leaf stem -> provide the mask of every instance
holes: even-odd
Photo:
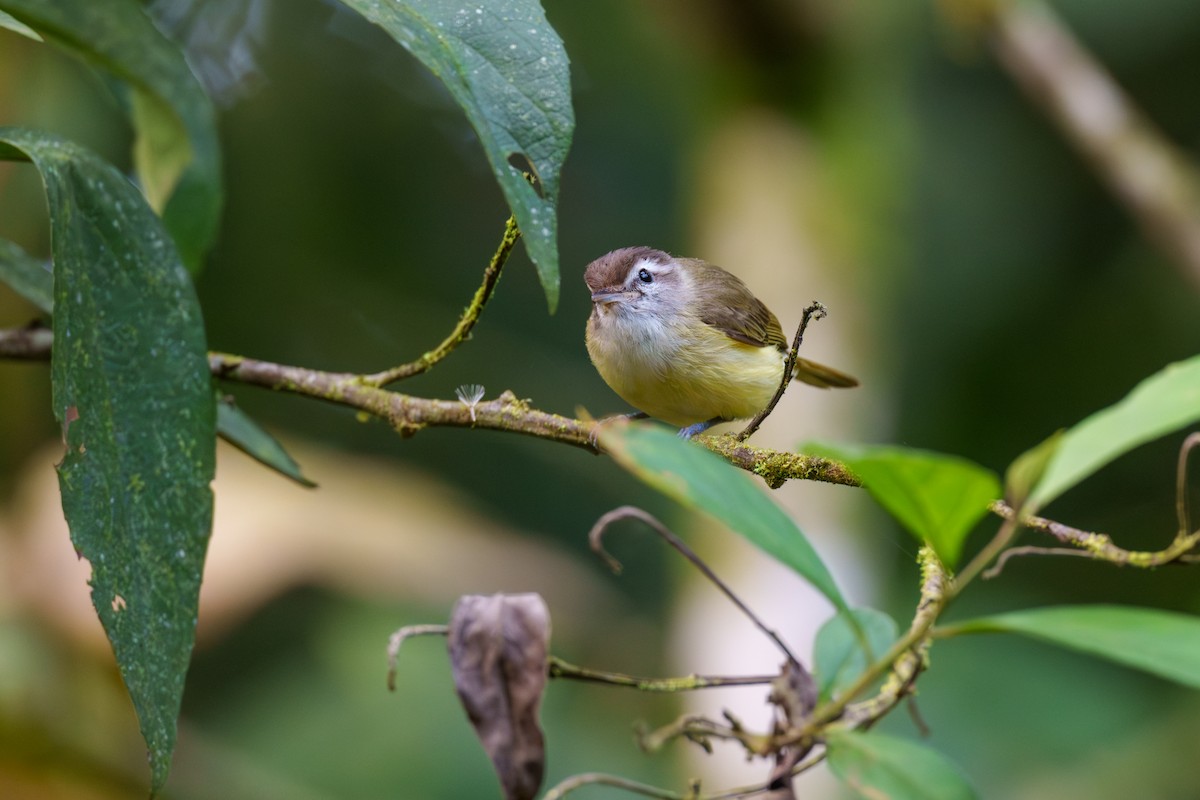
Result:
[[[603,548],[602,539],[609,526],[620,520],[630,518],[643,522],[690,562],[720,591],[765,635],[769,638],[791,663],[799,665],[799,661],[778,634],[767,626],[723,580],[679,537],[654,516],[636,506],[621,506],[601,516],[593,526],[588,537],[592,550],[602,557],[614,572],[620,572],[622,565]]]
[[[502,270],[521,234],[515,215],[508,218],[501,241],[488,266],[485,270],[482,283],[451,333],[435,348],[413,361],[372,374],[361,376],[359,380],[369,386],[379,388],[396,381],[412,377],[428,371],[467,339],[498,284]]]

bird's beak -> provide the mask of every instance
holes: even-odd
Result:
[[[631,293],[614,287],[607,287],[591,293],[591,299],[594,304],[609,304],[622,302],[628,300]]]

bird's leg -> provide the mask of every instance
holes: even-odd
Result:
[[[707,430],[715,425],[727,421],[721,417],[715,417],[708,420],[693,424],[680,429],[678,433],[679,438],[689,440],[695,436]]]

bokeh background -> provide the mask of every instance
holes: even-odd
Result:
[[[1146,241],[1123,208],[972,33],[937,3],[735,0],[545,2],[571,58],[578,128],[560,193],[562,304],[551,317],[524,253],[514,257],[472,341],[402,391],[445,399],[467,382],[513,392],[557,413],[627,411],[589,366],[583,344],[585,263],[615,247],[641,243],[712,260],[744,276],[791,328],[810,299],[824,300],[832,315],[812,328],[804,352],[857,374],[863,388],[836,396],[794,389],[759,438],[781,448],[812,438],[893,442],[959,454],[999,471],[1028,446],[1122,397],[1139,379],[1200,350],[1196,283]],[[632,502],[669,518],[804,654],[829,608],[728,534],[690,519],[600,457],[539,441],[486,432],[429,429],[408,440],[333,406],[230,386],[240,405],[284,439],[320,488],[308,492],[223,448],[217,478],[217,519],[169,798],[452,798],[497,796],[494,777],[455,700],[443,645],[427,638],[404,646],[398,692],[384,690],[386,636],[399,625],[443,621],[460,593],[541,591],[554,617],[554,651],[575,663],[642,674],[772,671],[778,657],[650,538],[619,530],[612,541],[628,569],[616,579],[586,552],[586,531],[602,512]],[[448,332],[498,241],[507,212],[469,125],[433,77],[384,34],[329,1],[214,1],[191,8],[159,3],[219,90],[228,198],[220,240],[198,282],[212,348],[318,368],[370,371],[417,356]],[[52,464],[58,459],[46,365],[0,363],[0,796],[13,799],[142,797],[146,778],[144,749],[61,519]],[[985,797],[1196,797],[1200,698],[1162,681],[1011,637],[938,642],[918,700],[933,745],[954,758]],[[1199,158],[1200,5],[1184,0],[1064,0],[1053,7],[1172,141]],[[550,781],[594,769],[675,787],[702,773],[710,790],[766,775],[730,748],[699,758],[681,743],[650,757],[635,748],[632,723],[663,724],[685,709],[684,700],[554,682],[545,701]],[[916,598],[915,546],[858,492],[794,483],[776,493],[834,566],[854,602],[878,606],[906,624]],[[59,51],[0,30],[0,123],[52,128],[127,166],[130,130],[103,80]],[[1193,572],[1123,570],[1078,559],[1017,561],[964,596],[950,618],[1041,604],[1108,601],[1200,612]],[[1081,528],[1107,531],[1129,548],[1158,548],[1174,533],[1174,474],[1179,435],[1136,450],[1054,504],[1047,514]],[[0,164],[0,234],[48,255],[44,203],[32,168]],[[25,325],[36,312],[0,285],[0,326]],[[763,693],[741,691],[738,698],[704,697],[708,709],[734,702],[753,721]],[[917,737],[914,721],[898,711],[885,729]],[[801,790],[832,798],[839,791],[817,774]]]

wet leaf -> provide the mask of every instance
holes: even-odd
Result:
[[[541,597],[535,594],[499,595],[472,595],[461,597],[452,614],[448,643],[455,685],[461,701],[499,777],[507,800],[532,800],[540,789],[545,767],[544,739],[539,722],[540,705],[546,682],[550,627],[549,614]]]
[[[441,80],[464,111],[476,131],[501,188],[520,225],[530,258],[534,262],[551,311],[557,307],[559,288],[556,211],[560,172],[571,142],[574,126],[568,59],[561,40],[546,19],[540,3],[534,0],[341,0],[344,4],[378,25],[415,56]]]
[[[54,412],[62,427],[67,450],[58,471],[63,507],[76,550],[92,564],[92,601],[110,641],[149,750],[153,791],[165,783],[176,736],[176,723],[195,632],[200,580],[212,519],[211,481],[215,470],[215,405],[206,357],[203,321],[191,281],[163,225],[128,179],[110,165],[68,141],[21,129],[0,128],[0,142],[25,154],[40,171],[48,197],[54,270],[54,336],[51,371]]]

